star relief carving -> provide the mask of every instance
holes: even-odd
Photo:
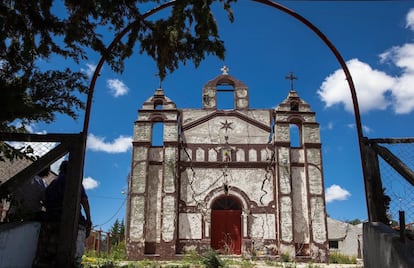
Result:
[[[225,129],[226,133],[228,130],[229,129],[233,129],[231,125],[234,123],[232,122],[228,122],[227,120],[224,122],[220,122],[222,126],[221,129]]]

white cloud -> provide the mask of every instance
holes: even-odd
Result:
[[[362,128],[365,134],[368,134],[372,132],[373,130],[369,127],[365,125],[362,125]],[[355,129],[356,127],[356,126],[353,122],[352,124],[348,124],[347,126],[352,129]]]
[[[328,122],[328,123],[326,127],[326,129],[331,130],[334,128],[334,125],[332,121]]]
[[[346,189],[344,189],[338,185],[334,184],[333,185],[329,187],[326,189],[325,198],[326,202],[329,203],[335,201],[339,201],[348,199],[351,195]]]
[[[373,110],[385,110],[390,104],[390,100],[387,99],[385,94],[394,86],[395,80],[382,71],[374,70],[367,64],[356,59],[352,59],[347,62],[347,65],[351,73],[356,89],[359,107],[361,113],[367,112]],[[353,105],[349,87],[342,69],[339,69],[327,77],[317,92],[321,99],[326,104],[327,108],[337,104],[343,104],[346,110],[353,113]]]
[[[406,44],[402,46],[397,46],[390,49],[380,55],[382,62],[390,62],[394,64],[398,67],[402,69],[402,73],[399,77],[395,79],[395,85],[392,89],[392,95],[394,99],[393,108],[396,114],[406,114],[412,112],[414,109],[414,91],[412,90],[412,86],[414,82],[414,44]]]
[[[86,189],[84,190],[88,190],[96,188],[99,186],[99,182],[91,177],[86,177],[84,178],[82,183],[84,188]]]
[[[128,151],[132,146],[132,137],[126,137],[121,135],[112,142],[107,142],[106,143],[105,138],[96,136],[92,134],[88,134],[87,144],[87,148],[93,151],[100,151],[110,153],[122,153]]]
[[[389,63],[401,69],[401,74],[395,77],[378,70],[373,69],[368,64],[355,59],[349,60],[347,64],[355,84],[360,111],[362,113],[374,110],[384,110],[390,107],[397,114],[407,114],[414,111],[414,90],[411,89],[414,82],[414,43],[407,43],[400,46],[395,46],[387,50],[379,55],[380,63]],[[325,104],[327,108],[337,104],[343,104],[348,112],[352,112],[353,108],[349,88],[341,68],[327,77],[322,84],[318,92],[321,99]],[[414,8],[411,8],[406,17],[406,27],[414,32]]]
[[[395,46],[389,49],[383,53],[379,55],[380,59],[382,63],[388,61],[394,64],[398,67],[402,69],[403,69],[404,73],[410,73],[414,72],[414,62],[413,64],[412,60],[414,57],[414,44],[412,43],[408,43],[401,46]]]
[[[398,114],[407,114],[413,111],[414,109],[414,92],[413,88],[414,82],[414,73],[410,74],[406,74],[400,77],[399,78],[395,87],[395,91],[394,89],[393,94],[395,96],[396,100],[394,107],[395,112]]]
[[[110,93],[115,97],[117,97],[125,95],[128,93],[129,89],[121,80],[117,79],[108,79],[107,82],[107,86],[110,90]]]
[[[85,73],[88,77],[92,77],[93,73],[94,73],[97,66],[97,65],[87,63],[86,65],[87,67],[86,69],[82,68],[81,67],[81,72]]]
[[[410,28],[413,32],[414,30],[414,8],[410,9],[406,17],[406,28]]]

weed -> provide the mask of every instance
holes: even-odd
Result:
[[[210,251],[204,255],[204,258],[202,262],[205,266],[207,268],[212,268],[225,267],[225,262],[222,260],[221,259],[215,251]]]
[[[182,260],[184,263],[191,264],[201,265],[203,261],[203,256],[199,254],[199,253],[194,250],[193,250],[185,253]]]
[[[339,253],[332,252],[334,253],[330,253],[329,260],[330,263],[339,264],[357,264],[357,260],[355,256],[350,256]]]
[[[289,253],[282,253],[280,257],[280,261],[283,262],[290,262],[291,260]]]

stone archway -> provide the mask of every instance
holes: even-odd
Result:
[[[213,203],[211,209],[211,247],[220,253],[228,255],[234,254],[239,255],[241,254],[242,237],[242,206],[240,201],[235,196],[224,195],[217,198]]]

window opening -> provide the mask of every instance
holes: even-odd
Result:
[[[154,105],[154,110],[162,110],[163,108],[163,102],[159,101],[157,102],[155,102]]]
[[[290,147],[301,147],[301,135],[299,127],[295,124],[290,124],[290,128],[289,126],[290,132]]]
[[[338,241],[336,239],[335,241],[331,240],[329,242],[329,249],[338,249],[339,247]]]
[[[275,132],[275,118],[273,117],[270,119],[272,120],[271,123],[271,130],[269,134],[268,141],[267,143],[271,143],[273,140],[273,139]]]
[[[216,92],[217,109],[222,110],[229,110],[234,109],[234,96],[235,92],[234,87],[228,84],[223,84],[221,85],[217,85]]]
[[[241,206],[238,200],[235,198],[231,196],[225,196],[221,197],[214,202],[212,206],[212,210],[241,210]]]
[[[299,103],[297,102],[292,102],[290,103],[291,111],[299,111]]]
[[[164,137],[163,139],[164,131],[164,123],[162,122],[154,122],[152,126],[152,146],[163,146],[164,142]]]

